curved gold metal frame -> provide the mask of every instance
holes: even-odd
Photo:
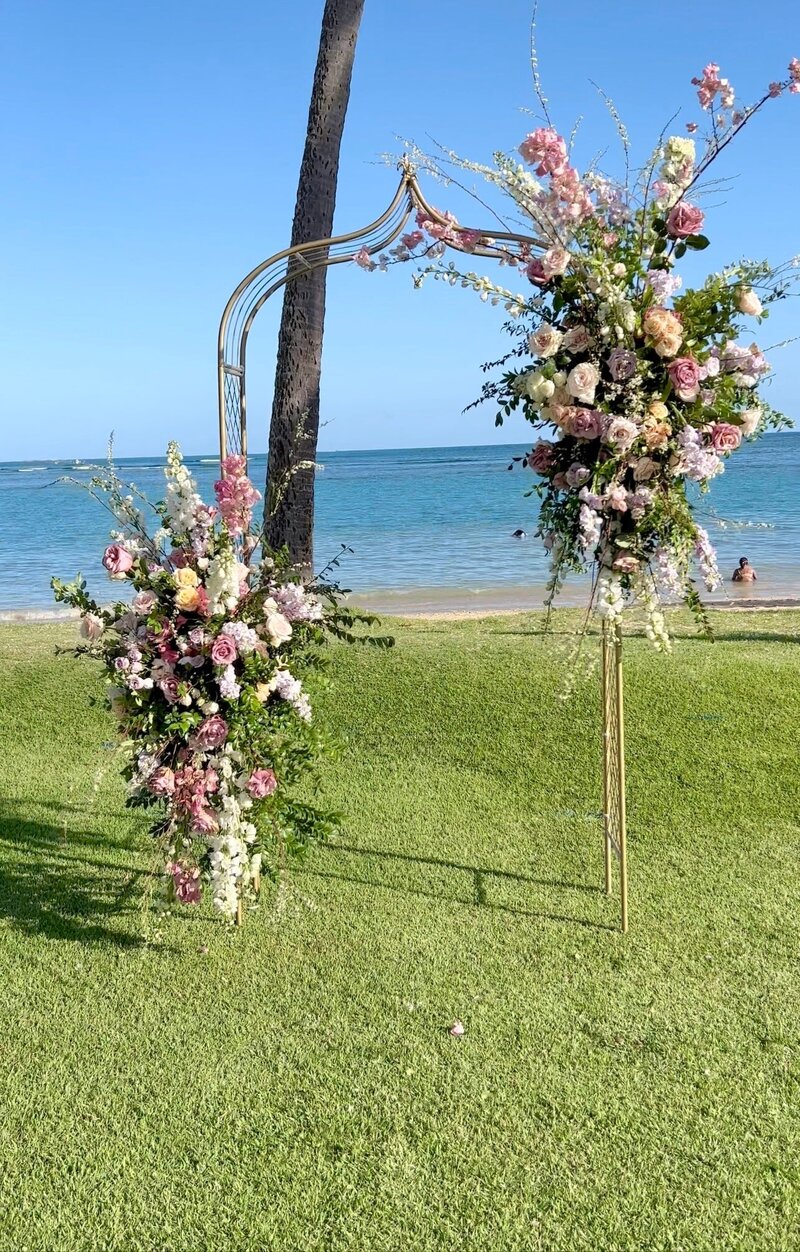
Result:
[[[370,224],[352,232],[287,248],[267,258],[242,280],[231,295],[223,311],[218,334],[218,400],[220,460],[231,451],[247,457],[246,364],[248,338],[255,318],[267,300],[291,279],[316,269],[354,261],[353,244],[360,243],[370,257],[381,253],[398,238],[413,212],[421,210],[429,220],[450,228],[444,243],[448,249],[500,260],[520,258],[548,246],[536,237],[454,225],[426,201],[418,184],[414,166],[405,158],[400,164],[401,178],[396,193],[386,210]],[[628,913],[623,700],[622,693],[622,640],[618,625],[611,630],[604,625],[602,645],[602,668],[605,892],[612,892],[612,856],[618,860],[620,872],[621,931],[628,930]],[[458,235],[464,231],[485,241],[473,246],[459,246]]]
[[[246,365],[248,339],[255,318],[267,300],[293,278],[319,268],[352,262],[359,245],[371,256],[380,254],[399,237],[413,212],[422,210],[428,219],[443,226],[451,226],[446,217],[427,202],[419,186],[414,166],[405,158],[400,164],[401,178],[396,193],[386,210],[370,224],[352,232],[287,248],[269,257],[247,274],[232,293],[223,311],[218,334],[218,403],[220,454],[222,460],[229,451],[247,456]],[[449,249],[497,259],[516,258],[547,246],[536,238],[516,233],[452,226],[450,239],[443,241]],[[458,246],[458,235],[464,232],[480,235],[486,242],[470,248]]]

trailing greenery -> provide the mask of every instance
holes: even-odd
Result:
[[[642,1249],[793,1252],[800,1243],[800,1067],[799,682],[800,613],[713,613],[716,643],[696,638],[687,614],[670,620],[676,650],[668,662],[639,637],[625,640],[632,932],[617,933],[617,902],[602,895],[599,709],[596,672],[565,706],[555,699],[579,615],[557,610],[551,636],[541,636],[541,614],[391,625],[398,646],[387,652],[334,645],[331,685],[318,698],[319,715],[343,743],[340,759],[322,763],[325,799],[345,814],[345,830],[270,889],[269,902],[233,932],[203,904],[161,921],[140,904],[157,868],[144,814],[126,809],[114,761],[95,779],[108,716],[86,698],[102,690],[93,668],[52,652],[72,639],[73,626],[0,628],[2,778],[0,824],[0,1251],[5,1252],[226,1252],[232,1248],[290,1252],[429,1252],[460,1247],[509,1252],[638,1252]],[[466,1026],[461,1040],[447,1034],[456,1019]]]

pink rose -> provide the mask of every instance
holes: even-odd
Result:
[[[217,637],[212,646],[211,653],[211,658],[215,665],[224,666],[232,664],[236,659],[238,654],[234,639],[227,635],[222,634]]]
[[[554,445],[547,441],[541,440],[527,456],[527,465],[540,475],[545,475],[551,469],[553,462]]]
[[[102,560],[102,564],[113,578],[122,578],[132,567],[134,563],[134,558],[125,548],[118,544],[111,544],[105,550]]]
[[[139,615],[148,616],[157,601],[157,595],[151,590],[142,590],[134,598],[132,602],[132,607]]]
[[[741,432],[739,428],[729,423],[720,422],[712,425],[710,434],[712,445],[717,453],[730,452],[737,449],[741,443]]]
[[[211,750],[221,745],[228,736],[228,724],[220,714],[214,714],[204,720],[189,740],[189,746],[195,750],[206,751]]]
[[[690,236],[698,234],[702,229],[704,222],[704,213],[700,208],[681,200],[674,206],[667,219],[667,234],[674,239],[684,239]]]
[[[259,799],[264,798],[274,793],[278,785],[276,777],[272,769],[264,768],[253,771],[245,786],[252,797]]]
[[[690,357],[680,357],[672,361],[668,368],[668,374],[674,390],[679,399],[688,402],[696,399],[699,391],[701,368],[697,361]]]
[[[161,796],[169,796],[173,794],[175,790],[175,776],[173,770],[168,767],[160,767],[149,778],[147,784],[148,788],[154,795]]]
[[[80,634],[91,643],[95,642],[102,636],[104,629],[104,624],[102,619],[97,615],[90,612],[82,615],[80,626]]]
[[[597,410],[593,410],[577,407],[572,407],[567,410],[567,416],[563,428],[570,434],[576,438],[587,440],[593,440],[598,438],[602,435],[605,422],[602,414]]]
[[[192,814],[190,823],[190,827],[193,832],[205,834],[214,834],[219,828],[218,822],[213,812],[210,808],[199,806]]]
[[[543,269],[548,278],[563,275],[568,267],[571,259],[570,254],[566,249],[559,247],[554,247],[545,252],[542,258]]]
[[[172,877],[175,897],[180,904],[195,904],[200,902],[201,894],[200,871],[198,867],[190,867],[183,863],[176,862],[167,864],[166,868]]]
[[[527,266],[525,271],[527,276],[532,283],[539,286],[545,285],[549,280],[542,261],[539,257],[535,257]]]

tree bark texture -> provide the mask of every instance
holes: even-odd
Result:
[[[327,270],[322,268],[287,282],[283,302],[270,430],[265,507],[265,536],[271,549],[287,546],[293,563],[308,573],[313,562],[314,468],[300,468],[301,464],[315,461],[320,417],[320,385]],[[291,236],[291,246],[329,237],[333,227],[340,149],[349,95],[356,43],[365,0],[326,0]]]

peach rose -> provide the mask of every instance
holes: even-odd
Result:
[[[195,610],[201,602],[200,588],[193,586],[184,586],[178,588],[175,598],[175,605],[182,610],[189,611]]]
[[[643,328],[645,336],[649,339],[656,353],[663,358],[667,358],[675,356],[679,350],[683,339],[683,330],[679,319],[669,310],[658,306],[648,309],[645,313],[643,320]]]

